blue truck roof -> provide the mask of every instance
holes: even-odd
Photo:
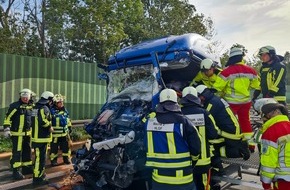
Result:
[[[173,59],[177,52],[183,51],[184,52],[188,52],[197,59],[198,64],[202,59],[206,58],[210,58],[214,61],[219,62],[218,57],[214,54],[210,53],[210,49],[212,49],[211,44],[207,39],[198,34],[192,33],[180,35],[173,35],[157,39],[150,40],[142,42],[138,44],[124,48],[119,51],[114,55],[109,57],[108,64],[108,71],[129,66],[148,64],[152,62],[151,55],[150,57],[151,52],[156,52],[160,61],[169,61]]]

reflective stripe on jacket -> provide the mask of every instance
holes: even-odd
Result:
[[[209,111],[215,120],[215,122],[217,126],[221,131],[220,137],[221,136],[230,139],[235,140],[239,140],[243,138],[243,135],[241,134],[240,127],[238,121],[236,117],[230,108],[228,103],[223,99],[216,96],[212,93],[206,95],[206,99],[204,103],[204,107]],[[214,141],[209,141],[212,142]]]
[[[172,123],[159,123],[157,119],[158,117],[158,113],[156,118],[150,118],[145,122],[146,129],[145,142],[147,154],[146,166],[153,168],[152,176],[153,180],[159,183],[163,183],[175,185],[185,184],[189,183],[193,181],[192,167],[192,161],[196,162],[199,156],[200,152],[200,137],[198,133],[196,128],[181,114],[177,113],[173,113],[168,115],[169,120],[164,117],[164,119]],[[171,120],[175,120],[177,122],[171,122]],[[187,134],[190,132],[192,134]]]
[[[279,62],[276,61],[269,65],[270,64],[263,63],[261,69],[260,68],[261,82],[261,90],[264,98],[265,97],[273,97],[278,101],[286,101],[286,74],[287,74],[285,65],[283,63]]]
[[[10,105],[5,117],[3,126],[6,128],[7,127],[9,127],[11,132],[11,135],[14,136],[30,136],[31,134],[31,118],[32,110],[34,105],[29,103],[30,104],[25,104],[20,100],[11,104]]]
[[[204,74],[203,72],[199,71],[195,78],[194,78],[190,84],[190,86],[196,86],[202,84],[203,84],[208,87],[211,88],[213,87],[213,85],[215,82],[217,78],[217,75],[223,70],[219,68],[215,68],[214,73],[213,75],[209,77]]]
[[[253,68],[248,66],[243,63],[236,63],[238,64],[231,65],[224,69],[217,78],[215,83],[214,83],[213,87],[220,92],[223,92],[224,96],[223,97],[227,102],[235,104],[251,102],[250,89],[255,89],[259,90],[260,88],[260,81],[258,76],[256,72]]]
[[[211,152],[208,140],[216,139],[218,136],[219,130],[217,126],[216,127],[215,122],[213,118],[209,112],[202,108],[196,105],[188,104],[183,104],[182,111],[183,114],[191,120],[198,130],[200,135],[201,135],[201,154],[196,165],[196,168],[200,167],[204,168],[208,166],[209,168],[211,163],[210,156],[211,158]]]
[[[288,117],[284,115],[278,115],[265,122],[262,129],[261,146],[261,181],[265,183],[270,183],[279,179],[281,179],[290,182],[290,123]]]
[[[34,109],[33,108],[32,119],[32,139],[31,139],[33,143],[48,143],[52,141],[52,136],[50,131],[51,123],[51,114],[49,108],[45,105],[40,104],[36,103],[36,105]]]
[[[54,106],[51,110],[52,118],[52,126],[54,129],[53,133],[52,134],[53,137],[62,137],[67,135],[69,131],[69,127],[71,127],[71,122],[69,118],[69,114],[67,110],[64,107],[60,109],[58,109],[55,107]]]

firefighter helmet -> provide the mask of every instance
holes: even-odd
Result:
[[[208,70],[212,67],[214,66],[214,62],[210,59],[207,58],[207,59],[202,60],[200,65],[200,69],[203,70]]]
[[[53,98],[53,100],[55,103],[59,102],[63,102],[65,98],[66,97],[60,94],[55,94]]]
[[[259,50],[258,55],[261,56],[263,54],[267,53],[271,55],[276,55],[276,51],[274,47],[270,46],[263,46],[265,47],[261,47]]]
[[[46,91],[41,94],[41,98],[48,100],[52,100],[54,96],[54,94],[53,93],[49,91]]]
[[[243,49],[238,47],[234,47],[230,49],[230,51],[229,58],[240,55],[243,56],[245,55]]]
[[[160,103],[167,101],[171,101],[177,103],[177,94],[174,90],[170,89],[165,89],[161,91],[160,96]]]
[[[277,101],[273,98],[262,98],[257,100],[256,100],[254,104],[254,108],[257,112],[261,113],[262,111],[262,107],[267,104],[272,103],[277,103]]]
[[[182,97],[184,97],[189,94],[194,95],[192,96],[199,97],[197,95],[197,91],[194,87],[190,86],[185,88],[184,88],[182,92]]]
[[[207,86],[203,85],[198,85],[196,88],[198,96],[199,95],[201,95],[205,90],[206,88],[207,90]]]
[[[29,89],[26,88],[22,89],[19,93],[20,97],[31,97],[32,93],[33,92]]]

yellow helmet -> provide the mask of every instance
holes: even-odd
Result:
[[[53,100],[55,103],[59,102],[63,102],[65,98],[66,97],[60,94],[55,94],[53,98]]]
[[[165,89],[161,91],[160,96],[160,103],[167,101],[171,101],[177,103],[177,95],[175,91],[171,89]]]

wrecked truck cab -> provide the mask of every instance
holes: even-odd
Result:
[[[92,137],[90,144],[77,152],[77,157],[74,163],[75,173],[83,177],[84,182],[95,189],[125,189],[131,186],[136,180],[140,180],[144,184],[150,180],[150,174],[145,166],[146,155],[143,138],[145,133],[144,126],[144,119],[150,112],[154,111],[155,106],[159,101],[159,94],[162,89],[167,88],[172,88],[177,91],[182,91],[183,87],[189,84],[198,72],[200,61],[206,58],[210,58],[214,61],[218,62],[218,57],[210,53],[213,48],[207,39],[197,34],[186,34],[178,36],[172,36],[146,41],[120,50],[115,55],[110,57],[106,66],[102,66],[105,72],[101,77],[107,81],[107,100],[92,122],[86,126],[86,130]]]

